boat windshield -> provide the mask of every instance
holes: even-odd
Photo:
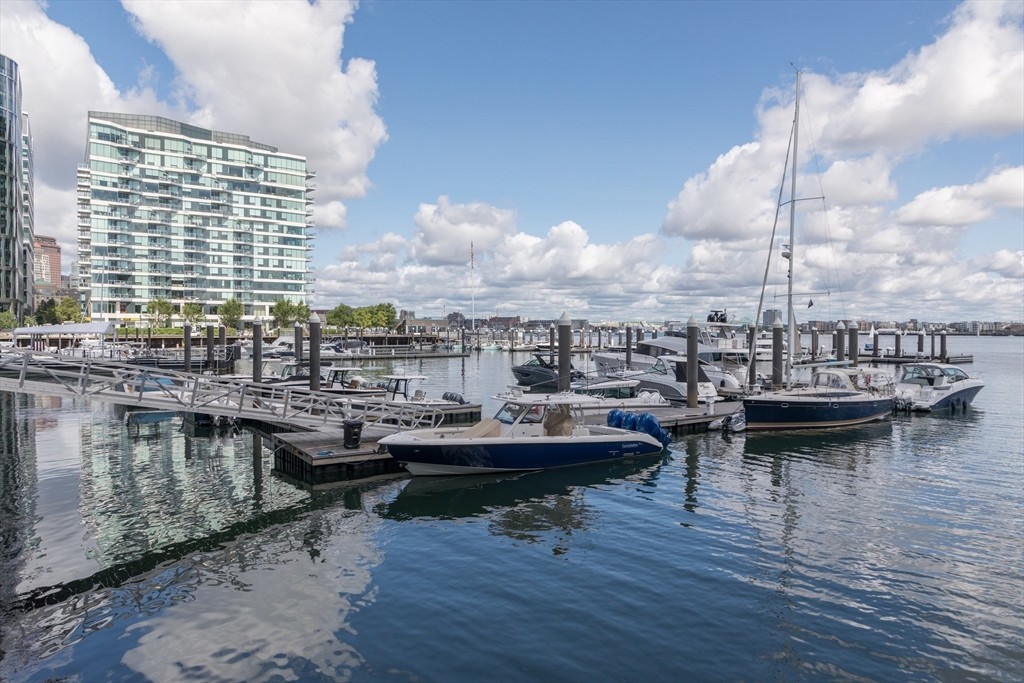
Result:
[[[959,368],[953,367],[948,368],[943,368],[942,372],[950,383],[969,379],[969,375]]]
[[[924,365],[907,365],[902,368],[902,375],[904,380],[917,379],[931,379],[943,375],[942,370],[936,367]]]
[[[844,390],[849,389],[847,378],[843,374],[832,372],[822,372],[814,375],[813,386],[819,388],[839,389]]]
[[[523,416],[522,422],[527,423],[537,423],[541,422],[543,411],[541,406],[535,405],[533,406],[514,403],[505,403],[495,416],[496,419],[505,424],[512,424],[525,412]]]
[[[668,368],[665,362],[660,357],[655,363],[655,364],[645,369],[643,372],[653,374],[668,375]]]

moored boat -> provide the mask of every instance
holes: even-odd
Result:
[[[905,364],[899,369],[895,387],[897,406],[916,411],[937,411],[949,409],[965,408],[970,405],[985,384],[979,379],[970,377],[965,371],[954,365],[926,362]]]
[[[439,428],[404,431],[382,438],[379,443],[386,446],[393,457],[414,475],[472,474],[545,469],[658,454],[664,450],[663,441],[647,433],[599,425],[589,425],[584,422],[579,397],[567,394],[539,398],[517,397],[509,398],[495,416],[467,428]]]
[[[816,371],[809,386],[776,391],[743,399],[747,430],[827,428],[859,424],[885,418],[892,413],[894,402],[891,384],[867,381],[874,375],[869,371],[834,367]],[[858,387],[858,379],[862,379],[863,388]]]

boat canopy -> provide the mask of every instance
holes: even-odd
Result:
[[[45,325],[17,328],[13,331],[14,336],[25,335],[114,335],[115,326],[111,321],[101,322],[80,323],[61,325]]]

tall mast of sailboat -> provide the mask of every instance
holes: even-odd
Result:
[[[795,255],[795,226],[796,186],[798,158],[799,108],[801,73],[798,69],[796,76],[796,98],[793,133],[793,158],[791,184],[790,221],[788,279],[788,292],[787,296],[788,310],[788,347],[786,361],[786,387],[792,387],[792,375],[793,355],[796,342],[796,328],[795,313],[793,303],[793,278]]]
[[[472,329],[474,337],[472,345],[476,345],[475,336],[475,267],[475,257],[473,243],[471,240],[471,297],[472,303],[471,305]]]

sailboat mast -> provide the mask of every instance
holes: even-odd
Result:
[[[788,279],[788,293],[787,297],[788,309],[788,348],[786,360],[786,375],[785,379],[787,387],[792,387],[792,377],[793,355],[796,342],[796,328],[795,313],[793,303],[793,276],[795,256],[795,225],[796,187],[798,159],[799,108],[801,73],[798,69],[796,77],[796,99],[793,134],[793,158],[791,182],[790,221]]]

